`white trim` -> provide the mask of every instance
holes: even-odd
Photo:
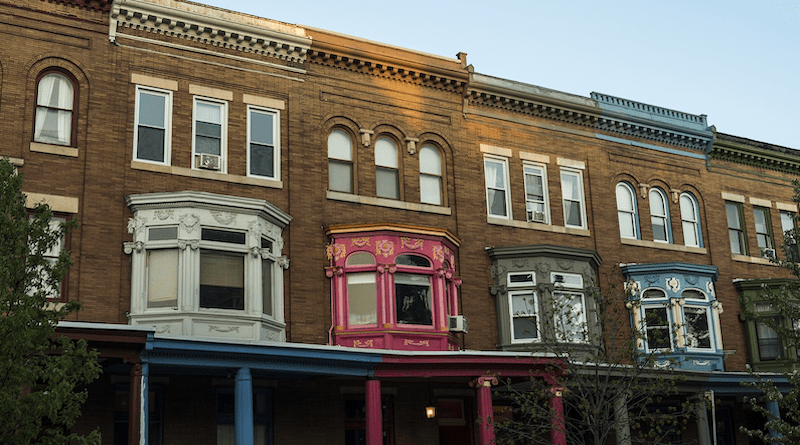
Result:
[[[494,156],[486,154],[483,159],[485,186],[484,188],[485,192],[487,215],[491,217],[513,220],[513,217],[510,194],[510,182],[507,158]],[[491,213],[491,209],[489,203],[489,192],[490,188],[487,182],[487,174],[486,163],[489,161],[499,163],[502,167],[502,171],[504,178],[503,188],[501,189],[491,187],[492,190],[503,190],[505,197],[506,215],[496,215]]]
[[[516,288],[509,290],[507,294],[508,308],[510,320],[509,333],[509,337],[512,344],[528,343],[541,341],[541,319],[539,307],[538,294],[534,288],[530,287],[528,289],[520,288]],[[534,338],[526,338],[516,339],[514,333],[514,322],[515,318],[529,318],[533,315],[536,319],[535,326],[536,332]],[[513,297],[518,295],[532,296],[533,302],[533,311],[523,314],[519,317],[515,317],[513,306]]]
[[[541,174],[543,193],[543,203],[545,218],[544,222],[539,223],[549,225],[552,223],[550,212],[550,203],[548,181],[547,168],[546,164],[541,164],[528,161],[523,161],[523,182],[525,194],[526,219],[527,221],[527,208],[528,198],[527,181],[524,180],[526,175],[527,175],[526,168],[533,168],[541,170]],[[532,223],[536,221],[528,221]]]
[[[564,217],[564,223],[565,227],[583,229],[587,229],[587,213],[585,197],[585,187],[583,179],[583,175],[581,170],[576,170],[565,167],[560,168],[560,174],[562,197],[562,206]],[[578,178],[579,184],[580,198],[579,202],[581,209],[581,222],[580,226],[572,225],[567,224],[566,217],[566,210],[564,192],[564,183],[563,178],[565,173],[574,175]]]
[[[280,134],[280,111],[276,109],[270,109],[247,104],[246,129],[247,134],[246,151],[246,173],[248,177],[262,178],[279,181],[281,178],[281,154],[280,143],[281,139]],[[272,127],[273,168],[273,177],[259,175],[251,173],[251,134],[251,112],[267,115],[272,115]]]
[[[228,164],[227,151],[227,135],[228,113],[228,102],[204,96],[193,96],[192,131],[191,135],[192,141],[192,168],[199,170],[198,164],[201,153],[197,152],[196,142],[197,130],[197,107],[198,103],[203,103],[209,105],[218,105],[220,109],[220,155],[221,162],[219,173],[227,173]]]
[[[135,96],[135,100],[133,136],[133,161],[162,165],[171,165],[171,137],[172,103],[172,91],[159,89],[140,85],[136,85]],[[164,145],[163,160],[162,162],[138,158],[138,134],[141,102],[140,98],[143,93],[164,97]]]

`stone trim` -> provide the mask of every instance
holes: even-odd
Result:
[[[55,145],[51,144],[47,144],[35,142],[30,142],[30,151],[60,155],[70,157],[78,157],[79,152],[77,148],[66,146]]]
[[[53,212],[77,214],[79,210],[79,198],[55,195],[36,193],[22,192],[27,196],[26,205],[27,208],[33,208],[36,204],[43,203],[48,205]]]

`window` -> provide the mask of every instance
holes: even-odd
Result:
[[[225,171],[227,118],[227,103],[208,99],[195,97],[194,102],[193,125],[193,140],[194,164],[195,168],[219,171]]]
[[[619,182],[616,187],[616,198],[620,231],[621,238],[639,239],[638,221],[636,201],[636,196],[633,188],[628,182]]]
[[[547,191],[547,179],[545,167],[546,166],[528,163],[524,163],[523,167],[526,199],[526,213],[527,221],[549,224],[549,207]]]
[[[271,110],[248,106],[248,147],[248,175],[278,180],[280,179],[279,112],[275,110]]]
[[[540,329],[539,324],[537,295],[534,287],[536,284],[534,272],[517,272],[508,274],[508,293],[511,323],[511,342],[526,342],[538,340]]]
[[[442,205],[442,171],[441,158],[438,150],[431,146],[426,145],[421,148],[419,153],[420,171],[420,202],[435,205]]]
[[[733,254],[747,255],[748,253],[746,238],[744,230],[743,213],[741,203],[733,202],[726,202],[726,213],[731,250]]]
[[[134,240],[125,244],[125,252],[132,254],[131,324],[155,325],[169,333],[186,335],[234,337],[257,340],[282,340],[284,333],[283,315],[282,269],[287,264],[285,258],[280,256],[281,230],[290,218],[267,201],[199,192],[178,192],[132,195],[127,198],[134,215],[129,225]],[[214,326],[204,325],[209,314],[213,314]]]
[[[448,317],[458,313],[457,285],[461,283],[454,275],[453,264],[456,251],[449,234],[433,229],[427,229],[421,232],[382,225],[374,228],[365,227],[354,230],[352,226],[334,227],[328,230],[332,240],[327,250],[331,266],[327,269],[334,297],[332,312],[336,345],[392,349],[418,349],[439,350],[458,349],[458,340],[453,334],[442,336],[442,331],[448,332],[450,326]]]
[[[37,85],[35,122],[34,131],[34,141],[43,143],[70,146],[74,146],[76,106],[76,93],[73,82],[64,74],[50,71],[39,78]]]
[[[684,239],[684,245],[691,247],[702,247],[700,227],[700,221],[697,202],[692,194],[685,192],[680,195],[679,201],[681,213],[682,228]]]
[[[783,352],[783,346],[782,341],[777,332],[764,321],[757,321],[755,324],[758,348],[759,360],[766,361],[776,360],[782,358]],[[778,317],[770,317],[773,323],[777,325],[780,321]]]
[[[767,258],[774,258],[775,256],[774,246],[769,208],[754,206],[753,211],[755,223],[756,235],[760,256]]]
[[[511,219],[508,191],[507,163],[505,159],[485,157],[484,160],[488,215],[491,216]]]
[[[575,170],[561,169],[561,176],[562,195],[564,214],[564,223],[566,227],[572,227],[586,229],[586,219],[584,197],[584,191],[582,177],[582,172]]]
[[[666,196],[660,188],[655,187],[650,190],[649,195],[651,219],[654,241],[667,243],[671,243],[671,230]]]
[[[723,307],[715,297],[714,282],[718,274],[717,267],[684,263],[624,264],[621,269],[629,281],[630,300],[626,306],[632,311],[633,326],[640,335],[638,347],[643,359],[655,358],[660,364],[666,360],[673,366],[682,369],[712,371],[724,369],[723,359],[724,353],[719,328],[719,316]],[[658,353],[653,358],[650,353]]]
[[[336,129],[329,134],[328,141],[328,161],[329,190],[334,191],[354,194],[353,162],[352,149],[352,141],[349,135],[342,130]]]
[[[172,95],[171,91],[159,90],[137,86],[136,95],[134,134],[134,160],[145,161],[166,164],[170,164],[171,123]]]
[[[589,340],[587,326],[586,309],[583,292],[569,291],[569,289],[583,289],[583,277],[577,274],[551,273],[551,281],[556,286],[553,295],[553,302],[555,321],[554,327],[556,341],[572,343],[584,343]]]
[[[377,139],[375,146],[376,184],[376,192],[378,197],[396,199],[400,199],[399,180],[399,173],[398,152],[397,145],[390,139],[384,137]]]
[[[61,233],[62,235],[55,244],[42,254],[44,260],[50,267],[54,267],[57,263],[62,250],[66,249],[66,240],[63,235],[64,226],[67,218],[52,216],[49,222],[49,232],[52,234]],[[34,286],[28,291],[32,294],[38,292],[41,288],[49,299],[56,300],[66,296],[63,287],[66,278],[66,274],[63,281],[55,285],[48,283],[50,277],[44,273],[43,268],[38,274],[41,286]],[[36,247],[31,243],[28,247],[32,250]]]
[[[784,235],[784,239],[785,243],[784,247],[786,252],[787,260],[796,262],[800,261],[800,252],[798,252],[798,246],[795,239],[796,219],[796,213],[782,210],[780,213],[782,231]]]

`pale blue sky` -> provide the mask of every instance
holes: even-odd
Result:
[[[315,27],[433,54],[452,57],[459,51],[468,52],[468,61],[477,72],[585,96],[593,91],[695,114],[705,114],[718,131],[800,150],[800,56],[800,2],[745,1],[741,0],[600,1],[410,0],[389,2],[370,0],[295,0],[282,2],[258,0],[202,0],[198,2],[288,23]]]

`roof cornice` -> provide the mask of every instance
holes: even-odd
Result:
[[[202,5],[174,0],[114,0],[110,15],[109,40],[114,41],[119,28],[138,29],[153,33],[171,36],[244,52],[272,57],[291,62],[304,63],[311,44],[311,38],[306,35],[304,29],[296,26],[266,19]]]
[[[800,150],[775,145],[752,140],[722,133],[716,133],[716,137],[710,153],[710,158],[759,167],[766,168],[787,173],[797,174],[800,170]]]

